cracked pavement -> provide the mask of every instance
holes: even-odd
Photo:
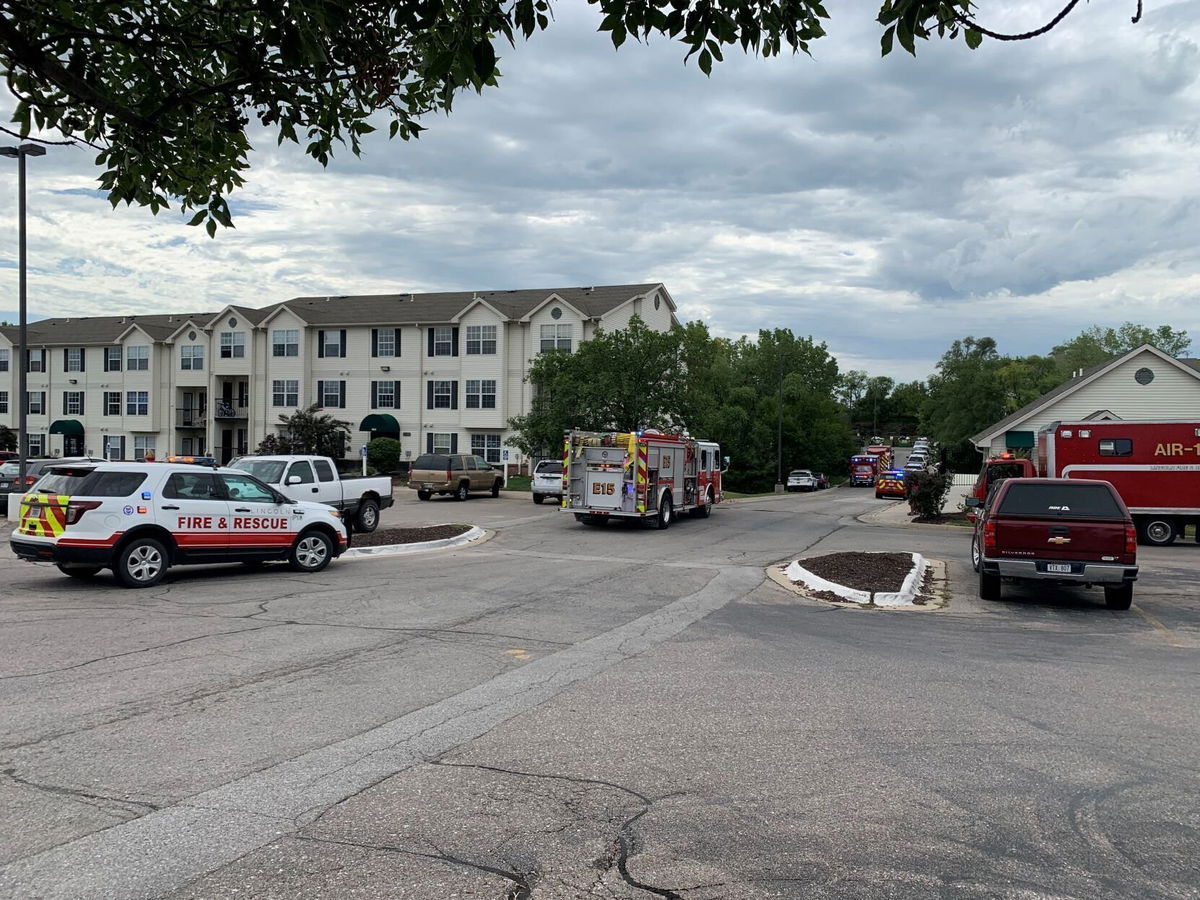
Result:
[[[876,505],[864,492],[841,490],[739,502],[665,531],[584,528],[521,497],[419,505],[404,496],[382,524],[470,518],[498,531],[486,545],[447,553],[338,562],[316,577],[229,567],[178,570],[152,591],[120,591],[106,575],[87,585],[0,554],[0,623],[0,897],[412,897],[557,898],[880,897],[1199,897],[1194,859],[1200,858],[1200,769],[1195,745],[1200,547],[1148,550],[1136,614],[1111,614],[1085,592],[983,605],[971,596],[965,533],[863,526],[853,515]],[[937,614],[865,613],[798,598],[763,578],[763,567],[795,555],[867,547],[917,551],[950,561],[950,582],[963,592]]]

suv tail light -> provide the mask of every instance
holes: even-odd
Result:
[[[1129,554],[1136,554],[1137,550],[1137,534],[1135,526],[1130,523],[1126,523],[1125,528],[1125,552]]]
[[[36,483],[39,479],[39,477],[34,475],[25,475],[24,478],[24,485],[30,486]]]
[[[452,480],[452,470],[448,467],[447,471],[446,472],[446,481],[448,482]]]
[[[984,522],[983,527],[983,546],[984,550],[994,550],[996,547],[996,525],[993,519]]]
[[[94,501],[71,500],[68,504],[66,511],[65,524],[70,525],[76,524],[82,517],[86,511],[98,508],[101,504],[101,501]]]

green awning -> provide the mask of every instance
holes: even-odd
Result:
[[[1030,449],[1036,446],[1035,437],[1035,433],[1031,431],[1008,431],[1005,436],[1005,447],[1011,449]]]
[[[49,428],[49,435],[84,436],[84,427],[78,420],[72,419],[61,419],[52,423]]]
[[[389,414],[371,414],[364,418],[358,427],[360,431],[400,433],[400,426],[395,417]]]

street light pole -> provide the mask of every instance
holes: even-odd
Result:
[[[0,147],[0,155],[18,158],[19,225],[19,309],[17,361],[18,387],[16,400],[18,412],[18,487],[23,493],[28,449],[27,430],[27,373],[28,367],[27,298],[26,191],[26,156],[44,156],[45,148],[39,145],[27,143],[16,147]]]
[[[783,356],[781,351],[779,357],[779,390],[777,414],[777,481],[775,487],[775,493],[782,493],[784,489],[782,474],[782,419],[783,397]]]

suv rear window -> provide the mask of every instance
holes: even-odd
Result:
[[[1031,483],[1027,484],[1010,484],[1001,502],[998,512],[1008,515],[1083,517],[1098,518],[1124,519],[1125,515],[1111,490],[1102,485],[1054,483]]]
[[[47,470],[47,474],[38,482],[35,488],[37,492],[42,493],[75,496],[110,497],[125,497],[135,492],[146,479],[148,473],[132,471],[113,472],[109,471],[96,471],[92,468],[54,468]]]
[[[562,475],[562,465],[561,461],[553,460],[546,460],[538,463],[535,470],[535,474],[546,475]]]
[[[447,470],[450,468],[448,456],[440,454],[425,454],[418,457],[411,468],[418,469]]]

